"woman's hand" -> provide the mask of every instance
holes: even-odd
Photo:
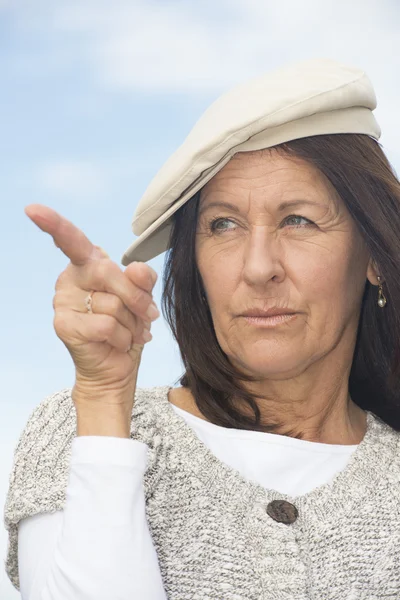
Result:
[[[82,231],[51,208],[38,204],[33,204],[25,207],[25,213],[41,230],[50,234],[55,244],[71,261],[57,279],[53,304],[55,312],[53,324],[57,335],[66,346],[75,364],[76,380],[73,392],[74,401],[96,402],[106,399],[106,403],[115,404],[133,405],[137,375],[144,343],[151,339],[150,329],[151,321],[159,317],[149,315],[148,310],[152,303],[152,291],[158,275],[145,263],[132,263],[124,271],[110,259],[104,250],[92,244]],[[91,290],[95,290],[92,296],[92,313],[86,312],[85,299]],[[148,338],[144,337],[146,328],[149,334]]]

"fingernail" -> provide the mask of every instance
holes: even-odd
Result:
[[[156,272],[152,270],[150,271],[153,283],[153,287],[154,286],[158,278],[158,276]]]
[[[154,302],[152,302],[149,307],[146,313],[146,315],[150,320],[154,320],[160,316],[160,313],[156,306]]]
[[[149,342],[153,337],[150,331],[144,328],[142,336],[145,341],[145,342]]]

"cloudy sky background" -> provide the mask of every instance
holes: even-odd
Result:
[[[2,279],[2,319],[0,427],[0,503],[3,508],[15,446],[28,417],[44,397],[64,387],[73,385],[74,366],[66,349],[54,332],[52,303],[55,281],[69,261],[23,212],[24,206],[36,202],[51,206],[80,227],[93,242],[105,248],[113,260],[119,264],[122,253],[134,238],[131,228],[132,215],[147,185],[169,155],[178,147],[207,106],[230,86],[292,61],[315,57],[333,58],[364,68],[374,85],[379,103],[375,114],[383,132],[380,142],[396,170],[400,171],[399,131],[400,57],[400,4],[395,0],[246,0],[158,1],[116,0],[112,1],[0,0],[0,172],[2,181],[0,255]],[[174,384],[183,371],[178,350],[162,317],[152,325],[153,340],[145,346],[138,378],[138,386]],[[4,600],[20,598],[0,567],[0,597]],[[153,294],[159,307],[164,254],[148,263],[160,274]],[[0,551],[4,565],[8,532],[0,530]]]

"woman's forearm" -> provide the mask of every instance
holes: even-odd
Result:
[[[101,403],[84,403],[75,403],[77,418],[77,436],[107,436],[125,438],[130,438],[131,414],[131,410],[123,406],[119,406],[115,404],[105,405]]]

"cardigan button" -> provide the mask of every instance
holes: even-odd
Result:
[[[293,523],[297,519],[298,515],[298,511],[296,507],[292,504],[284,500],[272,500],[267,506],[266,510],[269,516],[278,522],[289,524]]]

